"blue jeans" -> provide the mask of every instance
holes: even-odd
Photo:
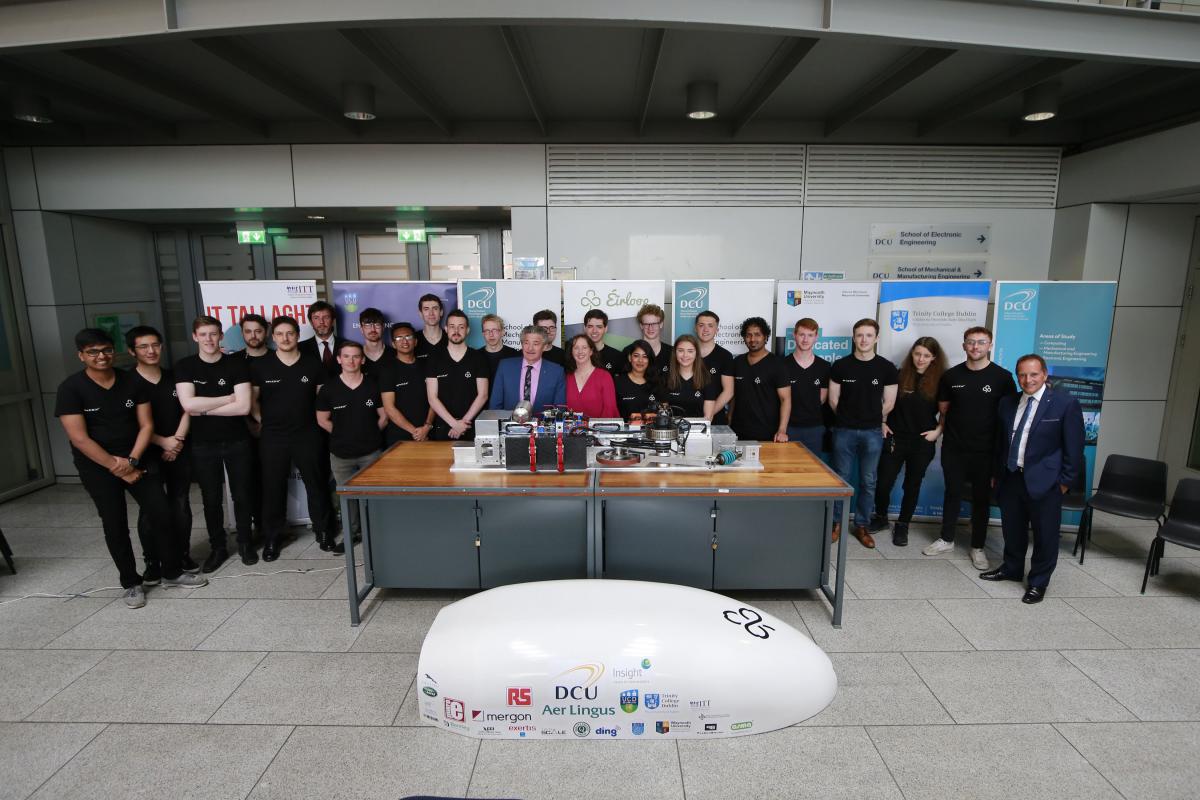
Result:
[[[883,445],[881,429],[877,427],[865,429],[833,428],[833,451],[834,469],[843,480],[851,483],[856,464],[858,469],[859,479],[856,489],[854,516],[854,526],[865,526],[869,524],[873,510],[879,458]],[[836,502],[834,509],[834,520],[840,520],[842,512],[841,502]]]
[[[794,426],[788,425],[787,434],[790,442],[798,442],[804,445],[815,455],[820,459],[822,451],[825,429],[823,425],[811,426]]]

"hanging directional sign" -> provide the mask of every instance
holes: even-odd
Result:
[[[869,273],[871,278],[879,280],[938,279],[964,280],[969,279],[981,279],[985,277],[987,264],[986,260],[956,259],[939,260],[869,259]]]
[[[426,231],[423,229],[397,229],[398,241],[406,243],[417,243],[426,242]]]
[[[871,223],[870,228],[870,255],[931,255],[988,253],[991,241],[991,225],[984,223]]]
[[[237,232],[237,240],[239,244],[264,245],[267,241],[267,235],[266,230],[245,230],[239,229]]]

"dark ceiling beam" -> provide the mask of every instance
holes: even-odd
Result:
[[[111,51],[97,49],[63,50],[66,55],[124,80],[179,103],[187,105],[206,114],[226,121],[257,136],[265,137],[269,134],[267,125],[263,120],[255,118],[245,110],[235,107],[201,86],[165,76],[160,66],[143,62]]]
[[[322,96],[309,85],[301,83],[291,77],[285,68],[247,49],[233,38],[204,38],[192,40],[193,44],[263,85],[316,115],[352,133],[362,134],[363,128],[342,115],[338,101],[327,96]]]
[[[1100,88],[1070,97],[1061,102],[1058,114],[1059,119],[1072,119],[1090,116],[1103,109],[1115,107],[1144,97],[1150,92],[1171,87],[1181,81],[1185,81],[1200,74],[1197,70],[1165,67],[1153,67],[1137,70],[1118,79],[1107,82]]]
[[[539,99],[532,77],[532,71],[523,48],[518,40],[517,32],[512,26],[502,25],[500,31],[511,60],[541,134],[545,136],[547,131],[546,118],[542,103]]]
[[[1200,118],[1200,70],[1193,70],[1187,79],[1173,81],[1170,88],[1165,87],[1153,94],[1144,94],[1135,100],[1112,109],[1108,109],[1082,120],[1084,126],[1078,149],[1089,150],[1194,122]]]
[[[1058,75],[1083,62],[1076,59],[1044,58],[998,76],[984,83],[982,87],[959,95],[923,119],[918,121],[917,136],[922,137],[946,125],[969,116],[995,103]]]
[[[780,44],[752,82],[746,92],[736,105],[731,126],[731,134],[735,136],[759,111],[771,96],[790,75],[816,44],[818,40],[814,38],[789,37]]]
[[[406,66],[368,31],[359,29],[344,29],[339,31],[343,38],[364,56],[407,96],[414,105],[447,136],[453,136],[453,126],[448,114],[443,109],[443,103],[420,85]]]
[[[644,30],[635,91],[637,105],[635,110],[636,120],[635,127],[638,137],[643,134],[649,110],[654,85],[657,74],[667,30],[660,27]]]
[[[0,59],[0,82],[46,96],[53,104],[58,101],[96,112],[133,127],[141,127],[171,138],[177,137],[175,124],[147,114],[142,110],[134,108],[93,89],[80,88],[29,70],[10,61]]]
[[[950,49],[915,48],[864,86],[858,92],[836,108],[825,121],[825,137],[829,136],[912,82],[958,51]]]

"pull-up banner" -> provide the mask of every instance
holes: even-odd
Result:
[[[654,304],[664,308],[665,298],[665,280],[616,280],[594,281],[563,281],[563,313],[560,328],[564,340],[583,332],[584,315],[591,309],[600,309],[608,315],[609,323],[605,343],[620,350],[642,336],[636,317],[639,310],[644,304]],[[669,333],[664,330],[661,335],[663,342],[669,342]]]
[[[747,351],[740,333],[741,323],[747,318],[757,316],[769,320],[771,315],[775,282],[771,280],[722,280],[677,280],[673,282],[673,309],[671,338],[694,333],[696,317],[703,311],[716,313],[720,320],[716,343],[736,355]]]
[[[313,333],[307,319],[307,309],[316,299],[316,285],[314,280],[281,281],[248,280],[244,281],[199,281],[204,313],[215,318],[221,323],[224,333],[222,348],[228,353],[245,348],[240,329],[240,320],[247,314],[258,314],[269,320],[282,315],[294,317],[300,325],[300,339],[310,338]]]
[[[827,283],[816,281],[778,282],[776,286],[775,352],[780,355],[789,355],[795,348],[792,332],[796,323],[802,318],[810,318],[818,322],[819,338],[814,348],[815,354],[831,362],[852,353],[852,326],[857,320],[865,318],[875,319],[879,298],[879,284],[875,282],[847,282]]]
[[[1036,353],[1046,360],[1051,388],[1069,393],[1081,403],[1085,424],[1085,455],[1088,471],[1088,486],[1094,485],[1095,452],[1100,430],[1101,401],[1103,397],[1117,286],[1115,282],[1005,282],[996,283],[996,300],[993,319],[994,339],[993,360],[1015,373],[1017,359],[1023,354]],[[1071,520],[1077,522],[1079,514],[1073,513]]]
[[[467,341],[468,346],[475,348],[483,347],[485,343],[482,334],[482,317],[495,313],[504,320],[504,344],[520,349],[520,332],[524,326],[532,324],[532,316],[539,311],[550,308],[558,316],[561,302],[561,280],[464,280],[459,282],[459,306],[467,315],[470,322],[470,330]]]
[[[337,334],[360,343],[364,341],[358,322],[359,314],[367,308],[374,307],[381,311],[388,326],[402,321],[411,323],[418,332],[422,329],[423,323],[418,307],[420,297],[426,294],[434,294],[442,300],[444,314],[458,307],[458,287],[456,282],[406,281],[333,281],[331,285],[331,301],[336,308]]]

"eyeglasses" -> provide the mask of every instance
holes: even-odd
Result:
[[[163,347],[161,343],[143,343],[145,344],[140,344],[134,347],[135,350],[143,352],[153,350],[159,350]]]
[[[972,339],[968,340],[964,340],[964,344],[968,346],[977,346],[981,347],[990,345],[991,344],[990,340],[982,339]]]
[[[382,328],[384,323],[376,322],[366,322],[364,323],[360,323],[360,328]]]
[[[415,337],[412,335],[399,335],[394,337],[394,341],[412,341]]]
[[[83,351],[85,355],[94,358],[105,356],[113,356],[115,351],[113,347],[106,347],[104,348],[90,348]]]
[[[641,322],[638,324],[642,327],[659,327],[663,324],[660,320],[655,322]]]

